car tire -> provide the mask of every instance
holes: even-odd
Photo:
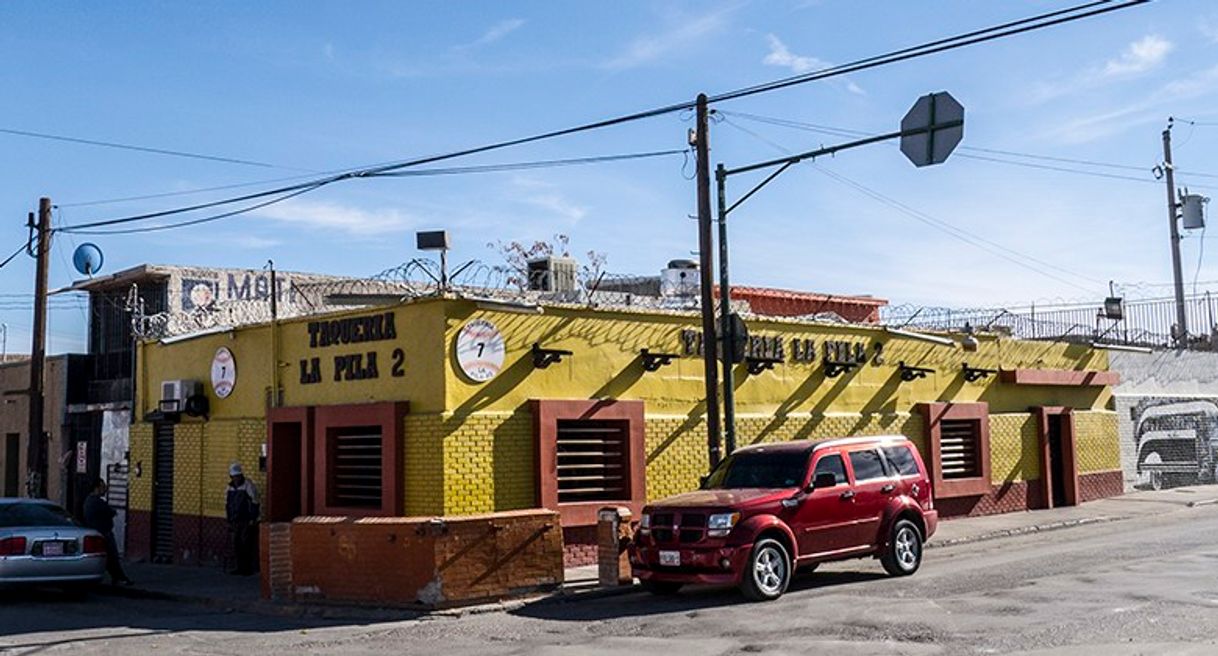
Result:
[[[641,587],[646,591],[654,595],[663,596],[671,596],[677,594],[683,587],[682,583],[666,581],[642,580]]]
[[[901,519],[893,524],[885,549],[881,556],[881,563],[888,574],[892,576],[906,576],[911,575],[919,569],[922,560],[923,540],[921,532],[911,520]]]
[[[755,601],[770,601],[778,598],[786,591],[791,579],[792,571],[792,560],[787,550],[778,540],[767,538],[759,541],[755,544],[747,562],[740,589],[748,599]]]

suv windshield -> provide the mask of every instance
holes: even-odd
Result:
[[[734,453],[723,461],[706,480],[704,489],[775,488],[786,488],[799,486],[805,474],[809,454],[805,451],[797,452],[786,451],[774,452],[751,450]]]
[[[0,504],[0,528],[35,527],[63,527],[76,526],[76,523],[68,513],[58,506],[43,503],[23,502]]]

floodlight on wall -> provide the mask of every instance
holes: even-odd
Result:
[[[892,335],[917,340],[944,346],[955,346],[956,342],[949,338],[926,334],[894,328],[885,327],[885,332]]]
[[[447,290],[448,286],[447,257],[447,252],[450,248],[449,234],[445,229],[435,231],[424,231],[416,232],[416,245],[418,249],[426,251],[431,250],[440,251],[440,286],[442,291]]]

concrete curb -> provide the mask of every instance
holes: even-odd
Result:
[[[1047,532],[1094,524],[1106,523],[1120,521],[1131,518],[1127,516],[1098,516],[1047,523],[1000,530],[964,537],[945,540],[931,541],[924,546],[928,549],[949,547],[1024,535]]]
[[[1187,506],[1191,508],[1218,504],[1218,498],[1211,498],[1213,499],[1208,499],[1193,501],[1188,502]]]

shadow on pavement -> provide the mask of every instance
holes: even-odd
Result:
[[[751,603],[734,588],[698,586],[690,586],[673,596],[659,596],[641,591],[593,600],[541,600],[511,611],[511,614],[537,619],[564,621],[592,621],[692,611],[703,609]],[[889,578],[883,573],[859,571],[832,571],[797,575],[789,587],[787,594],[854,584]]]
[[[0,652],[16,649],[39,651],[62,648],[74,644],[114,638],[165,635],[195,630],[242,632],[264,632],[291,631],[342,626],[363,626],[418,617],[417,613],[404,611],[399,618],[387,617],[382,620],[297,616],[239,612],[220,606],[208,606],[186,603],[113,597],[92,592],[67,592],[52,588],[0,588]],[[78,637],[62,634],[68,631],[96,632]]]

